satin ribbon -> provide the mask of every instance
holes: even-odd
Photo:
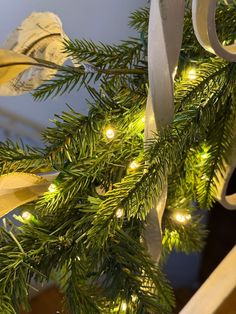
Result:
[[[236,62],[236,45],[234,44],[226,46],[221,44],[218,38],[216,28],[215,15],[217,3],[217,0],[192,0],[192,17],[195,34],[199,42],[203,48],[212,53],[224,59],[232,62]]]
[[[174,113],[173,94],[173,82],[178,62],[179,55],[181,47],[182,39],[184,16],[184,0],[167,0],[163,1],[157,0],[152,0],[150,8],[149,28],[148,37],[148,61],[149,83],[149,93],[146,106],[145,123],[145,140],[152,138],[155,134],[160,132],[167,125],[172,122]],[[144,233],[144,241],[150,255],[155,262],[159,261],[162,246],[161,225],[162,216],[164,211],[167,197],[167,179],[163,178],[162,187],[158,195],[154,199],[154,207],[150,209],[146,222]]]
[[[57,172],[40,174],[38,175],[27,173],[14,172],[0,176],[0,217],[5,215],[14,209],[26,203],[36,200],[39,196],[48,191],[49,187],[53,181],[58,175],[59,173]]]
[[[227,46],[220,43],[217,35],[216,28],[215,16],[217,1],[215,0],[193,0],[192,5],[192,15],[193,23],[195,34],[199,42],[203,48],[212,53],[224,59],[232,62],[236,62],[236,44],[229,45]],[[229,159],[229,162],[224,164],[224,169],[217,174],[218,180],[216,184],[217,186],[217,190],[216,199],[221,205],[227,209],[236,209],[236,193],[229,195],[226,194],[228,184],[233,173],[236,167],[236,136],[235,136],[232,143],[232,148],[231,155]],[[225,2],[228,4],[228,1]]]
[[[62,65],[69,57],[63,52],[63,40],[68,38],[64,32],[62,26],[62,24],[58,16],[50,12],[34,12],[22,22],[20,26],[13,32],[9,36],[3,46],[3,48],[18,53],[34,58],[53,62],[58,65]],[[31,91],[39,86],[47,80],[48,80],[54,76],[58,69],[52,69],[44,67],[33,66],[16,76],[9,81],[2,84],[0,77],[0,96],[16,96]]]
[[[15,79],[18,75],[31,67],[32,66],[26,63],[29,63],[37,65],[36,61],[30,57],[5,49],[0,49],[0,84],[2,84],[7,83],[13,79]]]

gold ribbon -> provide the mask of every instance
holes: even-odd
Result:
[[[21,73],[32,66],[32,64],[38,65],[37,64],[37,62],[33,59],[32,58],[19,53],[4,49],[0,49],[0,84],[6,83],[14,79]]]
[[[52,182],[56,177],[58,173],[49,174],[47,173],[40,175],[38,175],[27,173],[14,172],[0,176],[0,217],[4,216],[12,210],[26,203],[37,199],[41,195],[47,191],[49,187]]]
[[[62,26],[62,24],[58,16],[50,12],[34,12],[22,22],[20,26],[18,26],[16,30],[9,35],[3,46],[4,49],[8,49],[16,53],[24,54],[25,58],[31,58],[40,59],[52,62],[58,65],[62,65],[68,57],[63,51],[63,40],[68,38],[64,32]],[[30,91],[38,87],[45,81],[53,77],[58,70],[45,67],[34,66],[29,68],[26,68],[24,72],[19,72],[17,76],[13,76],[11,81],[0,81],[0,96],[16,96]]]

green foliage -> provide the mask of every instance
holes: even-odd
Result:
[[[71,108],[54,119],[54,126],[46,129],[43,135],[45,147],[41,150],[10,142],[0,143],[0,165],[2,174],[16,171],[39,172],[55,170],[61,172],[55,181],[56,190],[45,194],[38,200],[22,206],[33,213],[34,219],[27,222],[17,217],[21,224],[15,227],[10,221],[1,229],[0,244],[0,305],[4,314],[15,313],[22,307],[28,308],[28,292],[32,278],[38,282],[56,281],[65,296],[65,305],[73,313],[131,313],[135,314],[158,313],[171,313],[174,303],[172,290],[160,269],[154,264],[140,240],[143,234],[147,214],[152,206],[154,197],[160,193],[168,177],[168,197],[163,222],[163,257],[173,249],[185,252],[199,251],[203,246],[206,232],[195,209],[212,207],[216,190],[217,176],[223,168],[231,149],[236,110],[235,93],[236,66],[211,55],[202,49],[194,37],[191,23],[190,10],[186,12],[183,47],[175,85],[175,120],[159,134],[144,144],[144,116],[147,93],[147,46],[148,8],[143,8],[131,14],[130,25],[139,32],[138,39],[131,39],[116,45],[106,45],[86,40],[69,40],[65,42],[65,53],[70,56],[76,66],[63,66],[55,78],[41,86],[34,94],[35,99],[43,99],[70,91],[74,88],[85,87],[91,96],[87,103],[89,110],[86,116]],[[230,42],[234,36],[235,4],[227,6],[220,2],[216,16],[219,35]],[[188,79],[187,71],[193,64],[196,70],[196,79]],[[115,136],[111,139],[106,137],[106,128],[113,128]],[[131,169],[129,164],[135,160],[139,165],[138,169]],[[88,85],[99,80],[99,90]],[[185,215],[179,220],[174,219],[178,214]]]

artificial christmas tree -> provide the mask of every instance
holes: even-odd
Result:
[[[65,296],[65,304],[72,313],[170,313],[174,303],[172,291],[160,269],[168,252],[174,249],[189,252],[202,249],[205,232],[196,213],[199,208],[206,209],[211,207],[218,190],[217,181],[228,163],[234,137],[235,113],[235,64],[210,54],[199,45],[193,31],[190,6],[186,3],[182,48],[175,78],[174,113],[173,119],[167,119],[167,123],[158,124],[158,110],[153,117],[145,112],[148,93],[148,50],[151,44],[148,39],[149,8],[140,9],[131,15],[130,25],[138,31],[140,37],[122,42],[118,45],[104,45],[85,40],[70,40],[65,37],[64,46],[64,55],[73,61],[73,66],[57,64],[51,60],[42,60],[34,56],[33,45],[26,52],[43,68],[49,68],[58,71],[56,77],[40,86],[33,94],[36,99],[43,99],[68,92],[83,85],[91,95],[88,115],[83,115],[70,108],[60,116],[56,116],[53,127],[46,129],[43,135],[46,147],[37,149],[7,141],[0,144],[0,156],[1,174],[6,176],[9,180],[19,173],[38,176],[53,172],[55,179],[48,189],[40,198],[22,206],[23,214],[17,217],[21,226],[5,219],[0,238],[0,305],[3,313],[16,313],[19,309],[28,307],[28,291],[32,280],[39,282],[55,280]],[[227,44],[233,43],[236,5],[219,2],[216,17],[219,37]],[[169,86],[167,91],[151,86],[151,113],[156,100],[152,90],[156,88],[158,97],[172,90],[172,76],[169,76]],[[176,64],[179,45],[173,60],[170,55],[171,45],[166,41],[171,75]],[[154,210],[165,192],[161,207],[163,219]],[[158,3],[168,10],[171,2],[153,1],[152,6]],[[95,89],[90,83],[99,80],[99,88]],[[160,247],[161,233],[162,237],[162,256],[159,262]],[[16,66],[4,63],[10,71]],[[163,39],[168,39],[163,28]],[[21,194],[14,190],[14,197]],[[150,240],[150,228],[154,241]],[[152,247],[159,249],[153,254]],[[180,2],[174,1],[177,9]]]

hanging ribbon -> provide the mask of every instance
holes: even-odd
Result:
[[[182,39],[184,16],[184,0],[152,0],[150,8],[149,28],[148,39],[148,61],[149,83],[149,93],[146,106],[145,127],[145,140],[152,138],[156,133],[160,133],[163,128],[172,122],[174,113],[173,96],[173,82],[178,62],[179,55],[181,47]],[[146,226],[144,232],[144,241],[150,255],[155,262],[158,262],[160,256],[162,244],[161,235],[161,223],[162,217],[165,207],[167,196],[167,180],[164,176],[159,194],[154,201],[154,206],[147,215]]]
[[[6,83],[14,79],[21,73],[32,66],[33,65],[37,65],[36,61],[30,57],[5,49],[0,49],[0,84]]]
[[[58,172],[46,173],[38,175],[27,173],[14,172],[0,176],[0,217],[5,215],[14,209],[26,203],[36,200],[39,196],[48,191],[48,189],[53,180],[58,176]]]
[[[217,35],[216,28],[215,16],[216,10],[217,0],[193,0],[192,5],[192,15],[194,30],[197,38],[199,42],[203,47],[203,48],[216,55],[224,59],[232,62],[236,62],[236,45],[234,44],[226,46],[220,43]],[[217,186],[217,192],[216,199],[221,205],[227,209],[236,209],[236,193],[229,195],[226,194],[229,181],[236,167],[236,135],[232,142],[232,148],[231,155],[228,162],[224,164],[224,168],[217,174],[218,180],[216,184]],[[229,1],[225,1],[227,5]]]
[[[27,17],[22,23],[8,38],[3,46],[3,48],[32,58],[50,61],[58,65],[62,65],[68,57],[63,51],[63,40],[68,38],[63,31],[62,24],[58,16],[50,12],[36,12]],[[49,80],[57,71],[57,69],[52,69],[40,66],[34,66],[25,70],[11,80],[0,85],[0,96],[11,96],[20,95],[36,88],[42,84],[45,80]]]
[[[210,52],[215,54],[224,59],[232,62],[236,62],[236,45],[234,44],[226,46],[221,44],[218,38],[216,27],[215,17],[217,2],[217,0],[193,0],[192,5],[192,17],[195,34],[199,42],[203,47],[205,49]]]

